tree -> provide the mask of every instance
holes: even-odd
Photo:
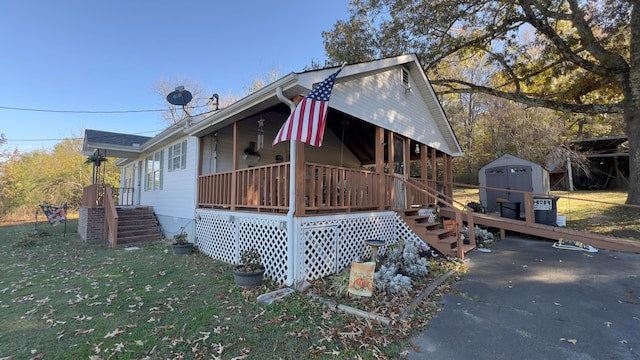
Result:
[[[435,72],[432,82],[439,93],[482,93],[504,98],[530,106],[542,107],[573,114],[620,114],[629,140],[629,157],[630,175],[627,203],[640,205],[640,40],[640,1],[552,0],[354,0],[350,5],[350,21],[338,21],[331,31],[323,33],[326,53],[334,63],[355,61],[405,53],[416,53],[426,71],[432,71],[443,61],[459,55],[473,53],[488,59],[499,68],[499,82],[485,83],[471,81],[460,74],[455,77],[440,77]]]
[[[85,165],[85,159],[81,153],[82,145],[82,137],[75,137],[61,141],[51,150],[46,149],[38,150],[22,154],[14,153],[9,159],[2,163],[2,172],[0,172],[0,217],[10,215],[27,215],[31,216],[39,204],[47,203],[52,204],[62,204],[66,202],[71,209],[76,209],[81,205],[83,188],[92,183],[92,169]],[[119,187],[119,170],[110,162],[103,162],[101,166],[103,170],[103,181],[114,187]]]

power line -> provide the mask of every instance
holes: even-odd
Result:
[[[132,113],[155,112],[165,112],[171,109],[150,109],[128,110],[108,110],[104,111],[82,110],[63,110],[47,109],[27,108],[0,106],[0,109],[7,110],[24,111],[37,112],[60,113],[90,114],[115,114]],[[196,109],[206,107],[209,105],[192,106],[191,108]]]
[[[54,141],[75,140],[81,140],[85,138],[83,137],[68,137],[66,138],[62,138],[40,139],[11,139],[5,138],[6,142],[27,142],[48,141]],[[157,133],[163,131],[161,130],[155,130],[153,131],[148,131],[129,134],[127,135],[139,135],[151,133]],[[114,134],[113,136],[115,137],[121,135],[119,134]]]

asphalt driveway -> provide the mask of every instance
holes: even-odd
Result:
[[[600,251],[596,253],[555,249],[552,241],[534,240],[508,237],[496,245],[490,253],[473,252],[466,257],[471,271],[460,281],[454,285],[455,293],[444,296],[444,310],[433,319],[425,332],[411,340],[412,345],[407,359],[537,359],[640,359],[640,254]]]

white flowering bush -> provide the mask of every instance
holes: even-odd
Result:
[[[389,246],[381,262],[379,270],[375,273],[374,280],[375,286],[380,290],[395,294],[402,293],[408,293],[412,287],[412,277],[426,276],[429,271],[428,267],[429,263],[426,258],[420,256],[419,253],[423,248],[414,240],[405,240],[401,238],[394,244]]]
[[[486,230],[481,228],[476,225],[474,229],[476,244],[479,247],[491,247],[495,242],[494,234]],[[469,243],[469,239],[470,237],[469,232],[467,227],[465,226],[461,232],[465,240],[465,243]]]

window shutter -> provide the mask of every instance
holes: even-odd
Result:
[[[184,140],[182,143],[181,162],[181,169],[185,169],[186,167],[187,146],[187,140]]]
[[[168,156],[169,162],[168,171],[171,172],[173,171],[173,146],[169,146],[168,151]]]

